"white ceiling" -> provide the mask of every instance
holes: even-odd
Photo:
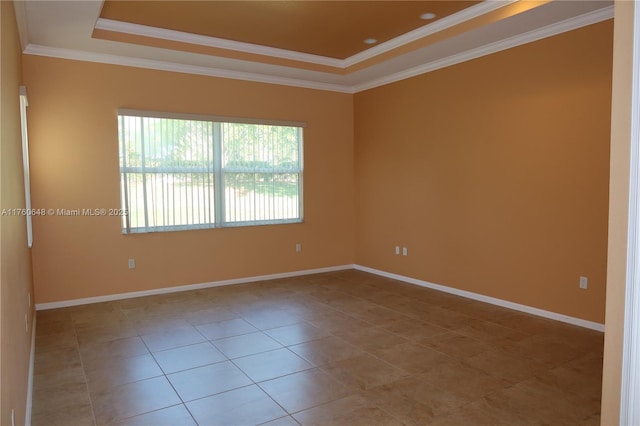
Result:
[[[613,18],[613,1],[556,0],[516,15],[444,40],[352,73],[344,75],[187,52],[91,38],[94,28],[108,29],[120,23],[98,19],[103,1],[15,1],[17,19],[24,53],[29,54],[205,75],[353,93],[434,70],[564,32]],[[513,2],[513,0],[489,0],[350,57],[344,61],[205,37],[130,24],[118,26],[120,31],[142,35],[148,34],[169,39],[184,39],[196,44],[227,48],[244,51],[256,51],[266,56],[285,57],[318,64],[330,63],[334,66],[345,68],[412,41],[460,23]]]

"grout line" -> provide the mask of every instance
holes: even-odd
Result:
[[[70,320],[72,324],[73,328],[74,335],[76,343],[76,348],[80,361],[82,372],[84,378],[85,386],[93,419],[94,425],[97,425],[97,421],[93,404],[93,399],[90,391],[89,390],[88,381],[86,371],[82,354],[80,350],[80,346],[75,323],[72,312],[70,312]]]

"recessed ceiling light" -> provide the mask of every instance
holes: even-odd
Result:
[[[420,15],[420,19],[425,20],[429,20],[435,18],[436,15],[433,13],[424,13]]]
[[[364,40],[364,43],[367,44],[373,44],[377,43],[377,40],[374,38],[368,38]]]

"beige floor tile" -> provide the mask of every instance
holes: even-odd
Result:
[[[78,342],[73,328],[55,333],[37,336],[37,342],[35,350],[39,353],[59,349],[77,348]]]
[[[168,315],[163,315],[141,316],[131,320],[131,324],[139,335],[143,335],[163,333],[174,330],[189,329],[193,325],[181,316],[175,316],[167,314]]]
[[[352,390],[364,390],[387,383],[389,383],[408,376],[408,373],[383,361],[365,353],[354,357],[329,363],[321,367],[322,370]]]
[[[150,353],[146,346],[139,336],[131,337],[103,342],[96,342],[80,345],[79,349],[83,364],[86,369],[92,369],[99,368],[105,360],[118,358],[138,356]]]
[[[551,334],[544,335],[533,335],[506,347],[506,350],[522,356],[530,357],[543,363],[552,368],[581,357],[585,352],[580,349],[574,347],[563,337]]]
[[[68,405],[64,407],[51,410],[32,413],[31,426],[93,426],[95,425],[93,413],[91,405],[88,403],[80,403],[72,405]]]
[[[216,307],[202,309],[184,314],[184,318],[192,325],[199,325],[230,320],[238,317],[238,314],[231,310],[226,308]]]
[[[192,369],[168,375],[167,377],[184,402],[190,401],[245,386],[252,384],[252,381],[239,369],[229,361],[222,362]]]
[[[344,397],[348,393],[346,387],[318,369],[312,369],[303,371],[260,383],[260,387],[288,412],[293,413],[332,401]]]
[[[326,331],[313,326],[305,322],[285,326],[266,330],[265,333],[285,346],[295,345],[326,337],[330,334]]]
[[[575,424],[580,420],[586,419],[599,412],[599,404],[587,404],[582,398],[568,394],[543,382],[536,377],[517,384],[511,387],[487,396],[485,400],[492,406],[502,410],[517,413],[521,418],[536,419],[537,424],[561,424],[566,425]]]
[[[456,329],[456,332],[476,339],[491,343],[505,343],[505,344],[517,342],[522,340],[529,336],[529,334],[512,329],[499,324],[488,321],[478,320],[479,321],[474,321]]]
[[[408,382],[405,379],[400,381],[391,383],[372,388],[362,392],[361,396],[367,400],[371,405],[385,411],[401,422],[406,425],[425,425],[430,424],[438,410],[444,411],[443,407],[444,403],[437,399],[431,397],[431,393],[426,393],[423,398],[417,398],[407,393],[404,387]]]
[[[270,310],[266,312],[255,314],[251,313],[243,316],[243,318],[257,328],[257,329],[264,330],[280,327],[297,323],[301,321],[300,317],[291,313],[280,310]]]
[[[37,317],[36,328],[36,338],[53,334],[58,334],[70,331],[70,332],[74,333],[74,328],[73,323],[69,314],[69,319],[63,320],[65,319],[56,320],[54,316],[53,319],[46,319],[46,317],[41,317],[38,313]]]
[[[141,414],[176,405],[182,402],[168,381],[165,377],[158,377],[119,386],[102,392],[91,394],[95,418],[97,425],[104,425]]]
[[[559,326],[559,322],[544,318],[543,318],[520,312],[511,310],[507,310],[504,315],[500,315],[492,319],[492,321],[524,333],[531,334],[538,334],[553,333],[557,331]]]
[[[496,347],[480,353],[464,360],[463,363],[488,374],[495,377],[506,380],[512,383],[516,383],[530,378],[539,373],[546,371],[547,366],[541,362],[535,359],[513,354],[499,347]]]
[[[445,334],[441,334],[423,339],[418,342],[435,350],[446,354],[461,360],[467,359],[490,349],[491,345],[475,338],[453,332]]]
[[[161,351],[194,344],[206,341],[206,338],[193,327],[189,326],[190,327],[172,329],[161,332],[140,336],[151,352]]]
[[[40,388],[33,393],[33,398],[40,402],[33,409],[33,414],[40,414],[46,412],[58,411],[68,409],[74,409],[80,406],[90,405],[90,401],[85,383],[71,383],[45,388]]]
[[[187,403],[187,407],[199,425],[256,425],[280,418],[288,414],[267,395],[255,385],[244,387]]]
[[[114,308],[108,311],[99,311],[93,312],[90,310],[86,310],[80,315],[72,313],[74,328],[78,330],[90,329],[116,325],[123,326],[129,325],[129,320],[124,313],[117,308]]]
[[[445,309],[433,304],[424,302],[419,300],[414,297],[410,297],[410,302],[399,306],[395,309],[397,309],[408,317],[421,321],[426,320],[449,329],[453,329],[462,324],[468,322],[471,318],[453,311]],[[431,321],[432,317],[437,321]]]
[[[451,364],[447,363],[440,366],[440,368],[432,369],[425,373],[415,376],[417,379],[422,380],[439,391],[445,393],[449,392],[451,395],[465,399],[465,402],[477,399],[495,391],[511,386],[511,382],[498,378],[492,377],[484,372],[470,367],[463,364]]]
[[[448,333],[450,331],[445,328],[417,320],[413,319],[402,319],[398,320],[394,320],[380,325],[380,327],[387,331],[391,332],[409,340],[418,341],[434,336]]]
[[[484,400],[478,400],[451,412],[435,418],[430,421],[428,425],[437,426],[485,425],[508,426],[535,424],[535,420],[532,424],[528,419],[521,418],[515,413],[498,409],[490,405]]]
[[[297,413],[293,415],[294,419],[304,426],[309,426],[313,425],[322,426],[399,426],[403,424],[376,406],[372,405],[365,399],[357,395],[352,395],[341,399]]]
[[[118,421],[112,424],[114,426],[197,426],[197,425],[190,413],[183,404],[181,404],[143,414]]]
[[[569,346],[581,352],[586,353],[601,351],[604,345],[604,333],[568,324],[560,323],[558,329],[551,333],[548,333],[563,339],[564,339]]]
[[[285,348],[234,359],[233,363],[237,366],[256,383],[304,370],[312,368],[312,365],[292,352]]]
[[[128,323],[123,323],[119,324],[110,324],[106,325],[80,329],[76,329],[76,334],[78,342],[81,346],[93,343],[104,342],[137,336],[138,334],[136,330]]]
[[[371,352],[375,356],[404,371],[411,374],[419,374],[427,372],[435,368],[440,368],[445,365],[453,365],[459,362],[450,356],[414,342],[408,342],[397,345],[378,349]]]
[[[57,308],[59,309],[41,310],[36,311],[36,317],[38,322],[46,323],[53,322],[70,322],[72,325],[71,308]]]
[[[596,411],[600,408],[602,387],[601,376],[592,372],[598,372],[602,365],[602,358],[592,358],[586,357],[544,372],[536,374],[535,378],[542,384],[559,391],[573,399],[579,401],[578,406],[584,407],[590,412]]]
[[[251,355],[276,349],[282,348],[282,345],[262,332],[256,332],[212,341],[214,345],[230,359],[242,357]]]
[[[515,313],[519,313],[529,317],[533,315],[526,314],[510,309],[504,308],[500,306],[490,304],[486,304],[478,301],[476,304],[475,302],[467,314],[480,319],[481,319],[493,322],[526,334],[531,334],[528,330],[518,327],[518,323],[507,319]],[[461,313],[466,314],[463,310]]]
[[[33,385],[34,392],[43,389],[53,388],[61,385],[80,384],[84,385],[86,389],[86,379],[84,370],[79,363],[77,366],[73,367],[47,370],[47,372],[35,374]],[[46,393],[43,395],[46,400]]]
[[[406,315],[380,306],[368,301],[368,305],[355,311],[347,308],[347,312],[350,316],[374,325],[380,326],[388,323],[392,321],[398,321],[408,319]]]
[[[434,324],[451,330],[455,330],[465,326],[477,320],[474,318],[454,311],[438,307],[437,305],[432,307],[429,307],[423,312],[416,313],[415,318],[419,320]]]
[[[246,334],[259,331],[253,326],[246,321],[240,318],[236,318],[217,322],[200,325],[195,328],[209,340],[214,340]]]
[[[153,355],[165,374],[175,373],[180,371],[203,366],[227,360],[225,356],[209,342],[180,347],[175,349],[157,352]]]
[[[60,349],[55,349],[50,351],[37,353],[34,360],[34,374],[37,375],[46,374],[60,370],[64,370],[83,366],[82,365],[80,355],[77,348],[64,348]]]
[[[173,302],[170,301],[166,303],[168,304],[167,313],[168,315],[184,317],[186,315],[192,312],[208,308],[209,306],[208,302],[204,300],[198,300],[194,298],[192,299]]]
[[[376,304],[358,297],[357,294],[348,294],[343,291],[337,291],[336,296],[331,301],[331,306],[336,309],[350,316],[355,317],[358,315],[368,316],[366,312],[379,306]]]
[[[129,320],[133,322],[139,322],[142,324],[152,327],[155,325],[167,327],[171,325],[172,321],[179,320],[186,321],[183,316],[175,313],[169,304],[163,303],[158,303],[150,301],[145,302],[141,301],[139,304],[132,307],[121,308]],[[143,331],[146,332],[155,332],[157,329]]]
[[[427,373],[413,376],[372,389],[370,393],[363,394],[372,399],[384,409],[396,415],[403,421],[409,419],[413,422],[426,421],[431,418],[448,413],[491,393],[505,388],[509,383],[500,381],[480,372],[460,364],[456,365],[447,364],[436,369],[432,369]],[[390,398],[385,400],[385,394]]]
[[[330,336],[302,344],[289,347],[292,351],[316,366],[319,366],[357,356],[363,353],[361,349],[351,344],[336,336]]]
[[[373,351],[386,348],[390,348],[403,343],[408,343],[408,340],[400,336],[376,327],[374,328],[366,328],[361,330],[349,331],[343,333],[339,333],[339,337],[348,342],[366,351],[372,352]]]
[[[315,317],[309,318],[307,322],[316,327],[331,333],[342,333],[350,331],[356,331],[375,326],[373,324],[357,319],[343,313],[331,313],[329,314],[325,314]]]
[[[265,423],[263,423],[259,426],[299,426],[299,423],[294,420],[293,417],[289,416],[285,416]]]
[[[91,393],[97,393],[117,386],[164,375],[162,371],[154,359],[149,353],[145,355],[123,358],[114,358],[106,360],[98,367],[94,369],[85,369],[86,378],[88,387]]]

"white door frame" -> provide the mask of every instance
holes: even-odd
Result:
[[[625,425],[640,425],[640,193],[640,44],[640,8],[637,2],[634,8],[633,40],[634,44],[632,68],[631,140],[629,196],[629,210],[627,256],[627,268],[625,292],[625,303],[622,374],[620,409],[620,424]]]

